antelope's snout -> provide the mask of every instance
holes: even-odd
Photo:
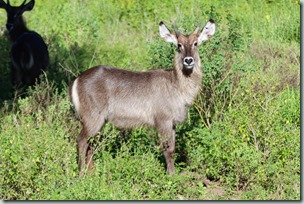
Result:
[[[183,64],[184,68],[189,69],[193,69],[193,68],[195,64],[194,58],[192,57],[185,57],[183,61]]]

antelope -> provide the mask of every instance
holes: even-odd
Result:
[[[187,109],[193,102],[200,89],[202,78],[201,63],[198,51],[198,47],[202,42],[207,40],[213,36],[215,32],[215,24],[213,20],[209,20],[201,31],[198,26],[193,33],[189,35],[180,34],[177,30],[173,34],[161,21],[159,25],[159,32],[162,39],[167,42],[172,43],[178,48],[174,58],[173,70],[154,70],[138,72],[130,71],[108,66],[95,66],[81,73],[71,84],[69,88],[70,99],[81,122],[82,128],[77,140],[78,160],[78,166],[80,174],[84,174],[87,170],[92,171],[93,165],[93,151],[92,147],[88,142],[88,138],[97,134],[106,122],[108,122],[121,129],[136,128],[134,127],[144,126],[155,128],[160,136],[162,149],[165,159],[167,168],[166,171],[169,175],[175,173],[174,160],[176,125],[182,123],[186,118]]]
[[[11,71],[11,82],[13,86],[18,85],[22,83],[26,85],[33,85],[43,71],[48,66],[49,62],[49,55],[47,46],[41,36],[37,33],[28,29],[23,19],[22,15],[25,11],[29,11],[33,9],[35,2],[36,1],[32,0],[26,4],[26,0],[19,6],[11,6],[9,0],[7,0],[7,4],[2,0],[0,0],[0,8],[6,9],[7,16],[7,20],[6,27],[9,36],[12,43],[10,51]]]

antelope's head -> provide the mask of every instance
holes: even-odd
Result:
[[[198,50],[198,46],[200,46],[202,42],[207,40],[213,36],[215,32],[215,23],[211,18],[207,23],[201,31],[198,26],[193,33],[189,35],[183,35],[177,30],[173,33],[167,28],[163,22],[160,22],[159,27],[160,36],[167,42],[172,43],[177,47],[177,51],[175,59],[179,61],[175,62],[180,64],[183,72],[188,73],[192,73],[192,71],[195,66],[200,61]]]
[[[2,8],[6,10],[7,14],[7,20],[6,27],[8,31],[9,32],[10,32],[15,28],[19,27],[20,26],[24,26],[24,22],[22,18],[22,14],[26,11],[29,11],[33,9],[35,2],[34,0],[29,1],[31,2],[26,3],[26,0],[24,0],[22,4],[19,6],[11,6],[9,0],[7,0],[7,3],[6,3],[2,0],[0,0],[0,8]]]

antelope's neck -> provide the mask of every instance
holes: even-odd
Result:
[[[26,28],[25,24],[24,26],[19,26],[16,28],[12,29],[9,33],[10,38],[12,42],[14,42],[22,35],[27,32],[28,32],[30,31]]]
[[[187,104],[192,104],[193,101],[197,95],[199,91],[201,85],[202,79],[201,63],[199,58],[198,58],[192,71],[192,72],[187,75],[186,76],[183,72],[183,66],[181,62],[176,59],[174,61],[174,69],[173,71],[176,84],[177,87]]]

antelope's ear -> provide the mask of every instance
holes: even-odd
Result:
[[[199,45],[204,41],[208,40],[209,39],[214,35],[215,31],[215,23],[211,18],[204,27],[198,38],[198,45]]]
[[[35,2],[35,0],[31,0],[31,1],[24,5],[21,12],[22,13],[26,11],[29,11],[33,9]],[[24,2],[25,4],[25,1]]]
[[[165,40],[167,42],[175,44],[177,46],[178,43],[176,35],[171,33],[168,28],[167,28],[163,22],[160,22],[159,26],[159,30],[161,38]]]

